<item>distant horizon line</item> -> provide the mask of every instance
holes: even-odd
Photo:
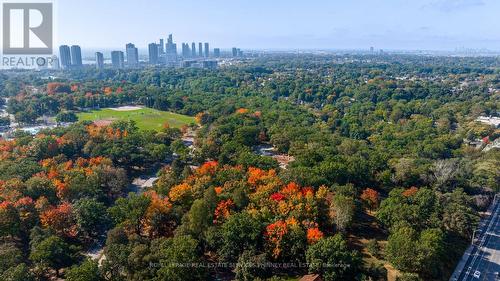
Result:
[[[251,50],[294,50],[298,49],[309,50],[368,50],[372,47],[376,50],[391,50],[398,51],[396,50],[415,51],[452,51],[452,49],[440,49],[424,48],[420,49],[400,48],[397,47],[383,48],[373,46],[365,47],[348,47],[344,48],[326,47],[243,47],[237,45],[229,47],[221,47],[215,46],[215,48],[223,49],[227,49],[229,50],[234,47],[242,49]],[[497,50],[483,47],[481,48],[476,48],[458,47],[454,49],[476,50],[500,51],[500,49]],[[99,49],[113,50],[121,48],[116,46],[112,47],[107,47],[91,46],[89,47],[85,47],[85,49]],[[79,45],[83,50],[84,46],[80,44],[65,43],[57,46],[67,45],[69,46],[74,45]],[[129,43],[135,44],[137,48],[137,44],[132,42],[124,43],[124,46]],[[137,49],[146,49],[147,51],[147,46],[145,46]],[[150,43],[155,43],[154,41]]]
[[[341,52],[345,51],[366,52],[370,52],[371,47],[336,48],[308,47],[292,47],[288,48],[280,47],[244,47],[234,46],[232,47],[215,47],[210,50],[217,48],[223,51],[231,51],[232,48],[238,48],[244,51],[266,52],[297,52],[304,51],[327,52]],[[377,53],[381,51],[386,52],[400,52],[417,53],[421,52],[438,53],[466,53],[470,52],[477,53],[485,53],[500,54],[500,50],[484,48],[466,48],[458,47],[454,49],[420,49],[398,48],[378,48],[374,46],[373,52]],[[87,52],[92,51],[116,51],[125,50],[125,47],[87,47],[77,44],[69,44],[65,43],[58,46],[67,45],[69,46],[76,45],[80,46],[82,50]],[[142,52],[148,53],[148,46],[140,47],[136,45],[137,49]]]

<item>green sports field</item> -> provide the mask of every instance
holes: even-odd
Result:
[[[124,111],[120,111],[107,108],[105,109],[95,110],[87,112],[76,113],[80,121],[90,120],[91,121],[98,121],[100,120],[105,121],[132,120],[136,122],[138,128],[142,130],[160,130],[164,123],[168,123],[171,127],[179,128],[184,125],[195,123],[194,117],[163,111],[161,111],[149,108],[143,108]]]

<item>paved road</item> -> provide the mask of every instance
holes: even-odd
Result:
[[[500,274],[500,200],[495,200],[490,209],[490,214],[486,219],[481,222],[479,231],[476,231],[476,238],[474,244],[466,252],[454,273],[450,279],[450,281],[475,281],[480,280],[497,281],[497,273]]]

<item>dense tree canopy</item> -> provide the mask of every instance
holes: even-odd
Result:
[[[270,278],[295,278],[308,272],[321,274],[324,280],[384,280],[389,263],[398,270],[402,280],[446,280],[466,245],[479,219],[478,210],[485,210],[500,185],[500,151],[492,146],[500,135],[498,128],[475,121],[478,116],[499,116],[500,62],[492,57],[440,57],[409,55],[311,55],[268,54],[214,70],[185,68],[107,69],[102,70],[86,69],[55,72],[50,78],[30,71],[10,71],[0,73],[0,106],[5,105],[9,117],[0,117],[0,130],[9,125],[12,118],[22,126],[50,117],[63,126],[43,130],[35,135],[20,131],[7,133],[8,138],[0,138],[0,276],[7,280],[40,280],[57,276],[70,280],[264,280]],[[77,120],[77,111],[134,104],[194,116],[198,124],[178,129],[165,125],[156,131],[140,130],[133,121],[116,121],[109,125]],[[158,177],[152,186],[138,187],[130,182],[139,177]]]

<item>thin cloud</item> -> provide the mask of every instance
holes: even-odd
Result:
[[[485,2],[482,0],[435,0],[421,7],[424,9],[436,9],[443,12],[451,12],[459,10],[462,10],[485,5]]]

